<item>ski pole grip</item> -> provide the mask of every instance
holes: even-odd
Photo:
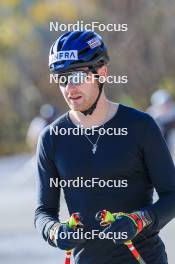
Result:
[[[70,218],[68,222],[69,229],[70,228],[74,229],[78,228],[83,227],[82,220],[82,218],[79,212],[75,213],[73,213]]]
[[[115,221],[115,218],[112,213],[106,210],[101,210],[103,211],[99,211],[96,215],[95,218],[97,221],[101,221],[100,224],[102,226],[106,226],[110,224]]]

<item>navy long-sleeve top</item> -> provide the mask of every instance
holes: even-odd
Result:
[[[92,153],[92,145],[88,139],[83,134],[79,135],[55,133],[55,131],[62,131],[67,129],[76,127],[72,122],[69,116],[69,112],[58,118],[51,126],[46,128],[41,135],[38,146],[37,155],[38,172],[36,180],[37,184],[37,207],[35,213],[35,225],[37,229],[42,235],[45,240],[52,244],[49,240],[49,229],[59,218],[60,187],[52,184],[51,187],[51,179],[59,182],[64,179],[66,182],[80,178],[86,180],[92,180],[92,178],[98,178],[105,181],[109,180],[117,180],[118,187],[100,187],[96,185],[92,188],[67,186],[63,188],[66,201],[70,215],[74,212],[81,212],[82,216],[85,221],[87,230],[99,229],[99,223],[97,223],[94,216],[99,210],[106,209],[112,212],[130,212],[142,209],[147,208],[154,220],[154,224],[141,232],[133,241],[145,260],[150,264],[166,264],[166,255],[163,243],[157,234],[167,223],[175,217],[175,168],[166,144],[162,135],[156,123],[148,114],[127,106],[120,104],[117,113],[108,121],[103,125],[103,129],[114,128],[121,132],[123,127],[125,132],[117,135],[101,135],[98,141],[96,153]],[[86,243],[74,249],[75,264],[132,264],[137,263],[125,245],[116,246],[112,240],[93,239],[95,240],[87,240]],[[153,189],[155,188],[159,196],[159,200],[153,204]],[[99,134],[97,130],[93,135],[87,137],[94,143],[97,139]],[[127,186],[122,186],[121,182],[127,182]]]

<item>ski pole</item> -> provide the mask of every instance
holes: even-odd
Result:
[[[62,223],[66,223],[67,224],[69,228],[71,228],[75,230],[75,229],[83,227],[83,225],[81,221],[82,220],[80,216],[80,213],[76,212],[78,213],[73,213],[69,219],[68,221]],[[66,253],[65,264],[70,264],[70,260],[72,252],[72,250],[67,250]]]
[[[101,221],[100,225],[104,227],[110,224],[116,220],[115,217],[121,216],[123,215],[127,215],[126,213],[122,213],[122,212],[112,214],[112,213],[106,210],[102,210],[96,214],[96,220]],[[146,263],[140,255],[139,253],[133,244],[131,240],[128,240],[128,241],[124,243],[128,248],[132,254],[138,262],[138,263],[142,264],[146,264]]]

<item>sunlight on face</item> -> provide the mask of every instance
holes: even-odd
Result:
[[[98,80],[93,78],[95,77],[94,76],[92,72],[89,72],[87,79],[87,81],[79,85],[68,83],[66,87],[64,87],[60,86],[61,91],[70,109],[76,111],[82,111],[80,112],[87,110],[95,101],[99,93],[99,89]],[[103,71],[103,67],[107,68],[104,66],[99,69],[98,70],[98,74],[102,75],[106,75],[106,70],[104,73]],[[87,70],[87,68],[81,68],[82,71],[83,70]]]

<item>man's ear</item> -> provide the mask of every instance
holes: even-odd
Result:
[[[107,77],[108,73],[108,69],[106,65],[104,65],[97,70],[97,71],[100,77],[101,76]]]

